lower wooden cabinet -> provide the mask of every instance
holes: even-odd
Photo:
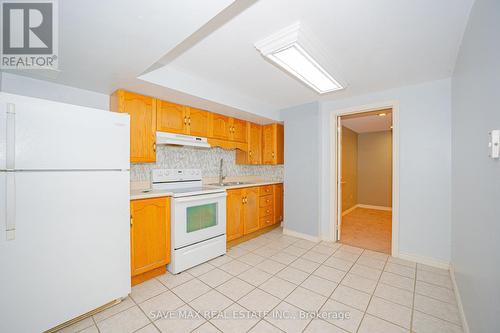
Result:
[[[130,219],[131,267],[132,285],[136,284],[165,272],[166,268],[166,264],[170,262],[170,198],[166,197],[132,200],[130,209],[131,213]]]
[[[244,188],[244,235],[248,234],[258,230],[259,228],[259,188],[257,187]]]
[[[282,222],[284,217],[283,214],[283,192],[284,194],[283,184],[275,184],[273,185],[274,191],[274,207],[275,219],[275,223],[280,223]]]
[[[231,241],[279,222],[281,222],[283,214],[282,211],[283,204],[282,202],[283,196],[275,193],[276,189],[282,193],[283,187],[281,183],[276,185],[270,185],[227,190],[226,217],[226,233],[227,241]]]
[[[243,189],[236,189],[232,190],[228,190],[226,200],[226,236],[227,242],[243,236],[244,212],[243,214],[244,206],[243,200],[244,196],[243,193]]]

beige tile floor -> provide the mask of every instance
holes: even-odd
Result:
[[[431,333],[462,332],[459,316],[449,272],[431,267],[391,257],[385,254],[337,243],[323,242],[316,243],[283,235],[279,228],[230,249],[226,255],[177,275],[167,274],[133,287],[131,295],[119,304],[69,327],[61,332],[142,332],[322,332],[381,333],[404,332]],[[316,318],[304,316],[305,312],[322,314],[330,317]],[[178,318],[178,314],[191,315],[190,319]],[[332,317],[332,314],[346,314],[345,318]],[[286,314],[287,318],[277,318],[279,313]],[[234,319],[234,314],[241,316]],[[203,315],[196,316],[197,311]]]

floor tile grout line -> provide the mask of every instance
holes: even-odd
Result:
[[[370,298],[367,305],[357,329],[356,328],[356,333],[359,332],[359,328],[360,329],[364,319],[365,318],[369,307],[371,303],[373,298],[375,295],[376,289],[382,277],[382,275],[381,273],[378,280],[377,281],[377,285],[376,283],[375,288],[370,296]],[[387,264],[388,258],[387,258],[384,264],[382,271],[383,272]]]
[[[364,251],[363,249],[355,261],[354,261],[349,269],[343,276],[337,284],[337,285],[327,298],[326,300],[319,309],[323,308],[328,301],[328,300],[332,299],[333,300],[331,297],[341,284],[341,283],[359,259]],[[341,244],[329,258],[331,257],[339,250],[345,245]],[[303,332],[305,331],[312,321],[313,320],[311,320],[302,331]],[[332,323],[329,323],[336,327],[340,327]],[[351,307],[350,305],[344,304],[347,306]],[[311,274],[312,275],[316,270]],[[325,261],[328,260],[327,258]]]

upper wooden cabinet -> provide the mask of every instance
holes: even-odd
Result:
[[[262,134],[263,146],[262,159],[263,164],[284,164],[284,130],[282,125],[278,124],[271,124],[269,125],[263,125],[263,136]]]
[[[157,130],[160,131],[174,133],[184,134],[188,131],[187,120],[187,107],[177,104],[160,100],[157,100],[157,106],[156,110],[157,114]]]
[[[209,133],[210,137],[223,140],[229,140],[230,136],[231,122],[231,118],[218,114],[212,113],[211,116],[212,117],[211,126]]]
[[[230,140],[231,140],[244,143],[247,142],[247,133],[248,123],[249,122],[234,118],[231,118],[230,125],[231,123],[230,132]]]
[[[157,130],[159,131],[206,137],[208,136],[210,121],[210,113],[206,111],[160,100],[157,100]]]
[[[160,267],[165,269],[165,265],[170,262],[170,198],[164,197],[158,198],[131,200],[130,232],[131,252],[131,273],[132,277],[149,272]],[[133,278],[133,284],[135,279]]]
[[[110,111],[128,113],[130,116],[130,158],[131,162],[141,163],[156,162],[156,101],[154,98],[122,90],[118,90],[111,95],[110,104]]]
[[[210,120],[211,121],[210,113],[204,110],[194,108],[190,107],[186,107],[187,111],[188,134],[194,136],[209,137]]]
[[[239,119],[226,116],[187,106],[165,101],[123,90],[118,90],[110,97],[110,111],[129,113],[131,118],[130,123],[130,159],[132,163],[147,163],[156,161],[156,131],[182,134],[203,137],[207,137],[210,144],[215,147],[220,147],[224,149],[236,149],[236,164],[283,164],[283,125],[275,124],[263,126]]]
[[[237,150],[236,155],[236,164],[262,164],[262,126],[254,123],[248,123],[247,132],[247,149],[243,150]]]

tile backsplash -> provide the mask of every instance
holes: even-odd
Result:
[[[225,176],[231,177],[238,176],[258,176],[268,180],[279,181],[283,181],[283,165],[238,165],[235,163],[236,155],[236,150],[224,150],[220,148],[203,149],[199,149],[191,147],[157,146],[157,163],[131,164],[130,176],[132,182],[139,182],[150,181],[151,170],[159,168],[170,168],[175,169],[192,168],[201,169],[203,177],[218,177],[220,158],[224,160],[223,172]]]

